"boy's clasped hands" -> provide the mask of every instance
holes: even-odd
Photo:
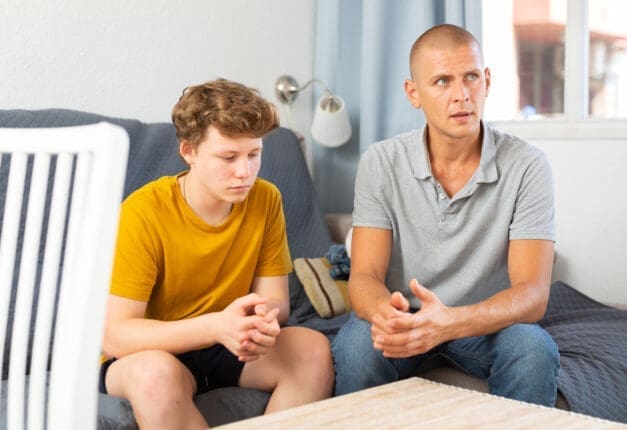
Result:
[[[280,332],[280,326],[277,319],[280,309],[278,308],[268,309],[267,299],[254,293],[251,293],[235,300],[221,312],[224,319],[222,327],[224,328],[222,344],[243,362],[251,362],[257,360],[260,356],[268,353],[275,343],[276,339]]]

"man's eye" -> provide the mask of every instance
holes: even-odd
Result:
[[[443,78],[436,80],[436,85],[439,86],[445,86],[448,82],[448,80],[444,78]]]
[[[253,153],[249,154],[249,158],[252,159],[253,159],[259,156],[259,155],[258,151],[257,153]]]
[[[235,156],[223,156],[225,157],[220,157],[223,159],[227,161],[231,161],[235,160]]]
[[[468,80],[473,81],[477,80],[480,77],[476,74],[469,74],[467,77]]]

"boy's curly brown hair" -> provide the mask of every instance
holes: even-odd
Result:
[[[239,83],[221,78],[195,86],[187,87],[172,111],[172,119],[179,141],[184,140],[196,147],[203,138],[208,128],[212,126],[218,129],[222,135],[229,137],[261,137],[279,126],[279,119],[274,105],[260,96],[258,91]]]

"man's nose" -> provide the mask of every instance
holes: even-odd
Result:
[[[454,94],[454,100],[457,101],[465,101],[469,99],[469,90],[463,81],[459,81],[454,84],[454,90],[453,88]]]

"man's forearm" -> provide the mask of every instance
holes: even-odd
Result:
[[[494,333],[506,327],[516,323],[533,323],[541,319],[545,311],[548,298],[545,287],[536,285],[524,284],[517,284],[481,302],[470,305],[451,308],[455,316],[454,338],[458,338],[485,335]]]
[[[372,316],[375,314],[380,303],[389,301],[391,294],[385,285],[381,282],[369,275],[361,274],[355,274],[351,273],[350,279],[348,285],[349,297],[352,309],[358,317],[367,320],[371,322]]]

